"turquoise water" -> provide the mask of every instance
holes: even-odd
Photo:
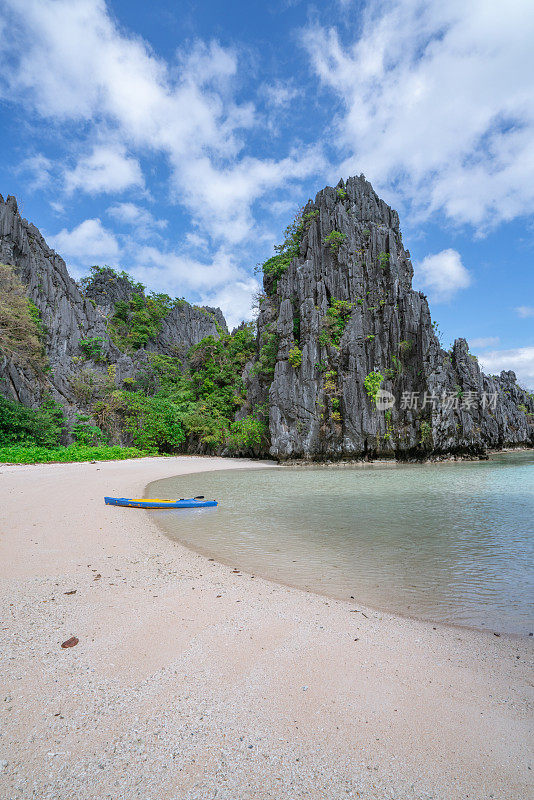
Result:
[[[151,483],[147,496],[186,497],[200,494],[220,500],[217,509],[151,512],[157,522],[169,536],[240,569],[290,585],[344,599],[353,598],[372,607],[421,618],[503,632],[526,634],[534,629],[534,451],[497,456],[489,461],[415,465],[380,464],[348,467],[288,467],[227,471],[175,477]]]

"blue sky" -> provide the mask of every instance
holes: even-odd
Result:
[[[447,347],[456,336],[466,336],[488,372],[514,368],[524,384],[534,387],[534,87],[534,6],[530,0],[447,0],[338,0],[316,3],[276,0],[269,3],[101,0],[0,0],[0,193],[16,195],[23,214],[37,225],[77,278],[95,263],[122,267],[152,288],[221,307],[232,325],[250,314],[250,298],[258,288],[253,266],[271,254],[273,245],[300,206],[326,184],[335,185],[340,177],[364,173],[381,196],[399,211],[405,244],[410,250],[416,271],[414,285],[427,293]]]

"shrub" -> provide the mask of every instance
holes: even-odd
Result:
[[[268,437],[268,425],[259,415],[257,410],[243,419],[232,423],[230,429],[227,441],[228,447],[233,450],[256,450],[267,445]]]
[[[121,402],[121,410],[125,419],[124,429],[130,436],[135,446],[143,450],[155,451],[168,453],[177,451],[185,438],[185,433],[181,423],[181,416],[179,407],[165,398],[159,397],[148,397],[141,392],[129,392],[123,391],[117,393]]]
[[[427,447],[431,446],[433,442],[432,428],[431,424],[427,421],[422,421],[420,428],[420,437],[419,441],[420,445]]]
[[[91,337],[87,339],[83,339],[79,341],[79,347],[86,358],[97,362],[106,360],[103,350],[104,341],[103,337]]]
[[[389,263],[390,256],[389,254],[385,252],[381,252],[378,257],[379,263],[379,265],[381,269],[385,269],[386,267]]]
[[[334,230],[324,237],[324,244],[330,247],[332,252],[337,253],[343,241],[346,239],[346,235],[336,230]]]
[[[329,336],[329,340],[335,347],[339,346],[342,337],[347,323],[355,304],[349,302],[344,300],[339,300],[332,298],[328,309],[326,313],[326,323]]]
[[[44,402],[40,409],[34,410],[0,396],[0,445],[4,446],[21,444],[45,447],[54,447],[58,445],[66,425],[62,407],[50,399]]]
[[[295,369],[301,366],[302,360],[302,352],[300,348],[296,346],[290,349],[288,356],[288,361]]]
[[[302,212],[298,213],[293,221],[285,230],[283,244],[274,246],[275,255],[270,258],[257,268],[262,271],[264,276],[268,277],[271,291],[276,288],[276,283],[283,273],[286,272],[293,259],[299,255],[302,236],[304,232],[306,223],[319,214],[318,209],[316,214],[313,212],[308,212],[306,221],[302,216]]]
[[[326,330],[322,330],[319,335],[318,340],[318,342],[320,346],[327,346],[330,342],[330,338],[328,333]]]
[[[46,368],[47,362],[43,342],[45,332],[38,309],[25,295],[26,288],[11,265],[0,264],[0,351],[9,356],[16,356],[35,370],[41,372]]]
[[[132,294],[128,301],[120,301],[116,303],[114,313],[109,320],[110,335],[115,344],[120,348],[127,351],[136,350],[145,347],[149,340],[155,337],[161,328],[162,321],[180,301],[171,299],[169,295],[153,292],[146,296],[143,292]]]
[[[32,445],[28,446],[15,445],[7,446],[0,445],[0,462],[6,463],[29,464],[35,463],[101,461],[106,460],[120,460],[143,457],[149,454],[136,448],[116,446],[100,446],[94,447],[75,445],[51,448]]]
[[[262,341],[257,362],[254,367],[254,373],[265,378],[272,378],[274,374],[278,352],[279,340],[278,334],[271,329],[267,329],[262,336]]]
[[[342,199],[344,199],[347,197],[347,193],[345,189],[341,187],[338,187],[337,190],[337,196]]]
[[[72,429],[72,433],[74,440],[77,445],[90,446],[98,445],[105,442],[106,438],[101,429],[90,423],[90,419],[87,415],[76,413],[76,422]]]
[[[84,290],[89,290],[97,280],[103,276],[107,281],[115,281],[120,279],[127,282],[132,292],[139,293],[144,292],[145,288],[143,284],[135,281],[129,274],[124,271],[119,272],[107,265],[102,266],[94,265],[90,267],[89,275],[81,279],[80,284]]]
[[[82,369],[75,373],[69,380],[72,390],[77,401],[83,405],[88,405],[93,401],[103,396],[111,391],[115,388],[114,369],[114,365],[111,365],[106,374],[89,368]]]
[[[186,301],[182,298],[172,298],[167,294],[152,292],[145,295],[145,286],[131,278],[125,271],[118,272],[108,267],[92,266],[89,275],[80,281],[84,290],[90,290],[94,286],[99,289],[108,282],[125,281],[128,289],[131,293],[127,300],[118,301],[115,305],[113,313],[108,320],[108,328],[111,340],[122,350],[133,351],[145,347],[149,340],[155,337],[161,328],[161,322],[173,308],[184,305]],[[88,357],[98,356],[98,347]],[[210,317],[209,311],[204,312]]]
[[[338,374],[336,370],[329,370],[324,373],[324,390],[327,395],[334,395],[337,391],[337,380]]]
[[[373,401],[376,405],[377,396],[381,386],[384,380],[384,376],[379,372],[373,371],[368,374],[364,380],[364,386],[368,395]]]
[[[391,409],[387,409],[385,412],[386,431],[384,435],[384,441],[387,442],[391,440],[394,432],[392,420],[392,413]]]

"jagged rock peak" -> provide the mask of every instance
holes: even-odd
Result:
[[[533,442],[533,432],[527,412],[534,412],[534,401],[518,387],[510,388],[511,378],[491,379],[483,376],[475,358],[469,354],[465,340],[458,340],[450,353],[441,348],[425,295],[412,289],[413,270],[409,253],[403,246],[397,213],[378,197],[368,181],[361,175],[322,190],[304,209],[289,250],[264,264],[264,295],[258,320],[258,356],[247,371],[248,401],[241,414],[268,400],[272,456],[279,458],[347,458],[374,455],[406,457],[455,452],[478,453],[489,447]],[[377,409],[376,390],[387,391],[394,401],[389,409]],[[482,396],[496,393],[498,400],[495,408],[482,407]],[[461,397],[477,395],[477,403],[468,405]],[[406,397],[417,397],[419,405],[408,405]],[[438,400],[424,403],[425,394]]]
[[[323,206],[330,211],[342,200],[350,209],[352,218],[356,221],[366,223],[384,224],[396,231],[399,231],[399,218],[397,212],[390,207],[385,201],[379,198],[369,181],[368,182],[363,174],[359,176],[349,177],[346,181],[340,180],[335,188],[327,186],[316,194],[315,207]]]

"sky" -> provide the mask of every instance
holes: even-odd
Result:
[[[534,390],[534,7],[530,0],[328,0],[316,3],[282,0],[266,3],[208,0],[0,0],[0,194],[17,196],[21,213],[42,231],[50,245],[62,255],[75,279],[85,275],[92,264],[106,264],[126,270],[151,289],[222,308],[231,326],[251,316],[251,299],[260,287],[253,267],[265,260],[300,207],[323,187],[363,172],[380,196],[399,211],[404,244],[410,251],[415,270],[414,287],[426,292],[445,347],[463,335],[489,374],[513,368],[522,384]]]

